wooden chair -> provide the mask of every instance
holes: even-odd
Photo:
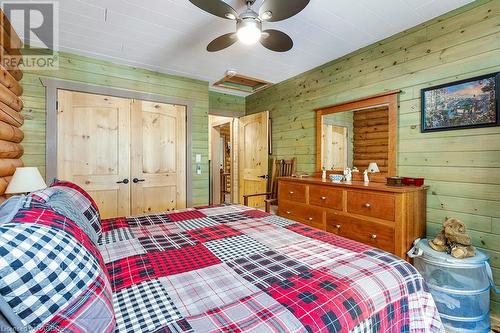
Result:
[[[271,180],[268,192],[254,194],[244,195],[244,205],[248,207],[249,198],[252,197],[265,196],[265,211],[269,213],[271,212],[271,206],[277,204],[278,192],[278,178],[283,177],[292,176],[296,171],[296,158],[289,160],[278,160],[274,158],[273,160],[272,167]]]
[[[220,203],[223,204],[226,202],[226,194],[231,194],[230,186],[229,182],[231,174],[230,173],[226,173],[223,169],[220,169]]]

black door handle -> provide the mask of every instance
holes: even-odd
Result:
[[[135,178],[132,180],[133,182],[134,183],[144,182],[145,180],[146,179],[141,179]]]
[[[262,176],[258,176],[258,178],[267,179],[269,179],[269,176],[267,175],[260,175]]]
[[[118,184],[128,184],[129,182],[130,181],[126,178],[121,181],[115,182]]]

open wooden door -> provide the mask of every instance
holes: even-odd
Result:
[[[132,214],[154,213],[177,209],[186,207],[186,106],[167,104],[134,100],[132,116],[132,168],[131,172],[132,192]]]
[[[239,118],[239,163],[240,203],[243,203],[243,195],[261,193],[267,192],[268,170],[268,127],[269,113],[266,111],[259,113]],[[263,197],[255,197],[249,198],[249,206],[263,209],[265,196]]]
[[[336,169],[345,169],[348,165],[348,128],[344,126],[337,126],[330,124],[323,124],[323,130],[322,134],[323,136],[322,147],[323,151],[322,155],[324,158],[323,165],[328,169],[333,167]]]
[[[79,185],[91,195],[99,207],[101,218],[105,218],[128,215],[130,211],[130,183],[129,179],[130,155],[130,120],[131,100],[107,96],[59,90],[57,115],[58,127],[57,162],[57,178],[70,181]]]

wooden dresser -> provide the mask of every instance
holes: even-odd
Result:
[[[416,238],[425,237],[426,209],[426,187],[391,187],[378,183],[371,183],[365,187],[364,182],[354,182],[350,184],[325,182],[318,178],[299,178],[285,177],[279,179],[278,202],[278,215],[348,238],[382,249],[397,255],[402,258],[407,259],[406,253]]]

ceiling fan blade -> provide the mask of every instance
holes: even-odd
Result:
[[[219,51],[228,47],[235,43],[237,41],[237,37],[235,33],[229,33],[218,37],[209,43],[207,47],[207,51],[212,52],[214,52]]]
[[[308,4],[311,0],[266,0],[260,8],[259,11],[259,15],[262,19],[270,22],[274,22],[283,20],[291,17],[297,14],[303,10]]]
[[[260,41],[262,45],[270,50],[277,52],[285,52],[290,50],[293,46],[293,40],[285,33],[278,30],[269,29],[264,31],[263,32],[262,37]]]
[[[199,8],[209,13],[219,17],[227,19],[234,20],[238,17],[238,13],[228,4],[220,0],[188,0],[193,4]]]

